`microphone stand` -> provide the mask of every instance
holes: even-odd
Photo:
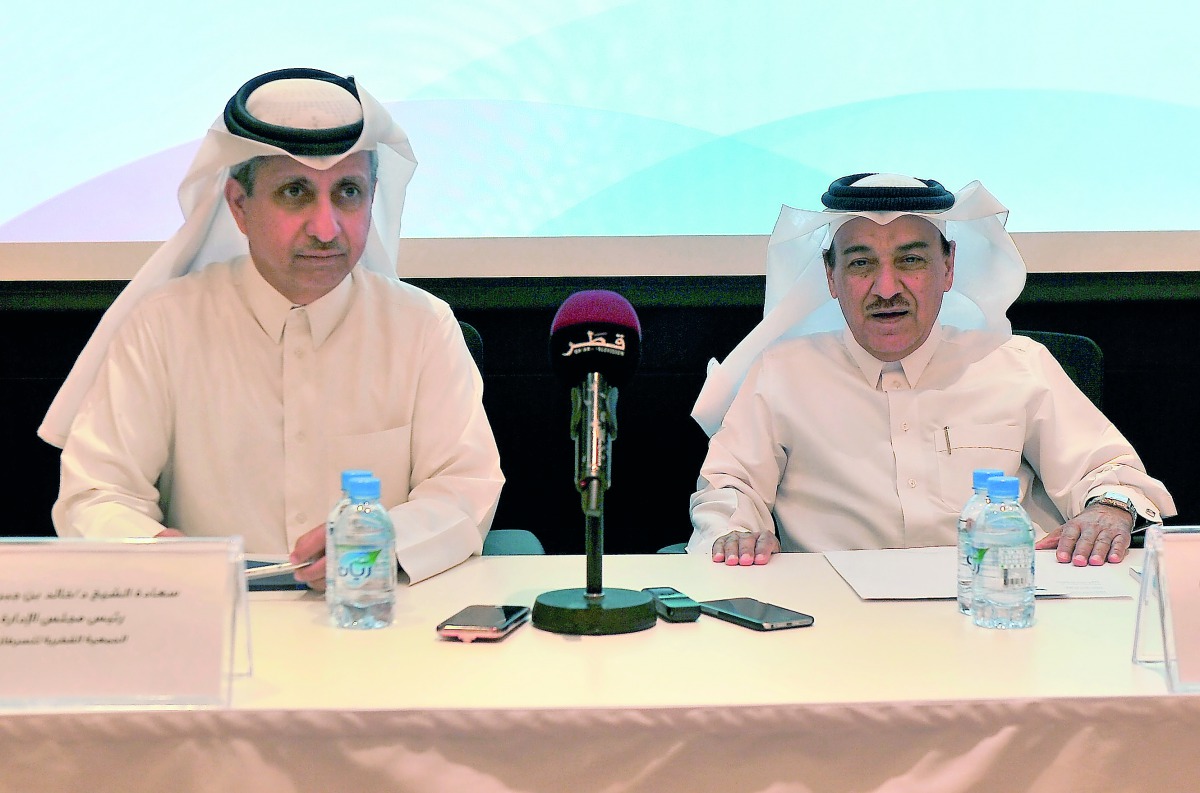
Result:
[[[585,522],[586,588],[559,590],[541,594],[535,601],[532,618],[535,627],[554,632],[567,634],[606,635],[634,632],[653,627],[658,620],[651,595],[638,590],[604,589],[602,579],[604,508],[604,494],[611,480],[611,443],[617,436],[616,413],[617,388],[608,385],[602,373],[590,372],[582,385],[572,389],[571,435],[575,445],[575,478]]]
[[[596,599],[603,596],[602,575],[604,495],[611,479],[611,443],[617,436],[615,413],[617,389],[606,385],[603,375],[589,372],[582,388],[572,388],[572,435],[576,451],[576,486],[581,495],[581,504],[585,519],[585,551],[587,562],[587,595]]]

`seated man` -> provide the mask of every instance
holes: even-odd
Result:
[[[106,314],[38,431],[45,440],[63,447],[61,484],[52,519],[60,536],[101,537],[243,535],[247,553],[292,555],[293,561],[320,559],[296,577],[319,587],[324,582],[324,519],[339,494],[341,469],[370,469],[381,479],[383,501],[396,525],[398,561],[414,583],[480,553],[503,483],[495,441],[481,404],[482,382],[449,306],[395,277],[400,214],[415,162],[406,135],[382,106],[350,79],[311,69],[290,69],[259,76],[242,87],[210,129],[179,191],[186,222],[146,263]]]
[[[712,437],[690,508],[694,531],[687,550],[733,565],[765,564],[776,551],[816,551],[954,545],[958,512],[970,494],[974,468],[997,468],[1021,479],[1023,502],[1036,524],[1051,529],[1037,541],[1037,548],[1057,548],[1058,561],[1097,565],[1124,559],[1136,522],[1156,522],[1174,513],[1173,500],[1160,482],[1148,476],[1130,444],[1077,388],[1043,345],[1013,334],[1004,314],[1023,288],[1026,267],[1003,226],[1008,212],[976,182],[952,196],[937,183],[893,175],[861,174],[835,181],[823,198],[825,213],[784,209],[769,246],[766,318],[722,364],[712,369],[693,414]]]

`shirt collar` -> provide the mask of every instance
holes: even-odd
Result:
[[[931,329],[928,337],[919,347],[899,362],[910,386],[915,386],[942,340],[943,334],[941,324],[935,323]],[[870,387],[875,388],[878,382],[885,363],[875,357],[858,344],[848,327],[843,330],[843,342],[851,356],[862,372]]]
[[[248,306],[262,330],[277,344],[281,342],[284,328],[291,310],[298,308],[265,281],[247,255],[238,264],[238,281]],[[353,291],[352,280],[355,276],[352,269],[350,276],[344,279],[330,292],[302,308],[308,312],[314,347],[319,347],[347,314]]]

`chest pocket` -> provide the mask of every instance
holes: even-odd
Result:
[[[1006,475],[1015,476],[1021,464],[1024,436],[1022,428],[1014,424],[948,426],[935,431],[934,446],[937,450],[937,459],[940,490],[939,496],[947,510],[957,512],[972,494],[972,471],[981,468],[994,468],[1003,470]]]
[[[331,481],[340,481],[340,472],[345,469],[360,468],[372,471],[381,481],[381,501],[388,509],[408,501],[411,472],[411,424],[382,431],[356,435],[332,437],[330,443]]]

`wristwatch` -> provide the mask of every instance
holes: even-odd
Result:
[[[1120,508],[1128,512],[1133,520],[1133,525],[1136,526],[1139,519],[1139,514],[1131,498],[1121,492],[1109,491],[1090,498],[1085,503],[1085,509],[1097,504]]]

